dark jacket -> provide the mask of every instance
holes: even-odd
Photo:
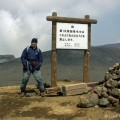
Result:
[[[28,66],[30,70],[30,72],[32,68],[33,69],[39,70],[43,62],[43,59],[41,50],[37,48],[34,49],[31,45],[29,48],[25,48],[22,53],[21,58],[21,59],[23,66],[24,70],[28,70]],[[32,62],[34,61],[35,62],[35,66],[32,66]]]

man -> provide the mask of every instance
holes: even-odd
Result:
[[[35,78],[38,84],[38,86],[40,93],[41,96],[44,96],[44,85],[43,81],[41,77],[40,68],[43,62],[43,59],[41,51],[37,46],[38,41],[37,38],[33,38],[31,42],[31,46],[26,48],[25,48],[21,56],[21,60],[23,65],[23,78],[20,89],[21,89],[21,95],[23,95],[23,97],[26,93],[26,86],[29,80],[30,75],[31,75],[32,73]]]

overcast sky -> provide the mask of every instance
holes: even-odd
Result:
[[[32,38],[35,37],[39,38],[39,47],[40,47],[42,51],[47,51],[51,49],[51,22],[46,21],[46,16],[50,15],[55,11],[57,12],[59,16],[72,17],[83,18],[84,16],[89,14],[92,19],[97,19],[98,23],[92,25],[92,45],[99,45],[115,43],[119,43],[120,41],[120,22],[119,24],[120,18],[120,0],[103,0],[105,1],[97,0],[0,0],[0,50],[0,54],[13,54],[17,57],[19,57],[20,56],[23,49],[30,44]]]

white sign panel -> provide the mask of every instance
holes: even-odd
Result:
[[[82,24],[66,23],[57,23],[57,27],[56,31],[57,29],[56,33],[57,31],[56,38],[56,48],[59,49],[88,49],[88,25],[86,24]]]

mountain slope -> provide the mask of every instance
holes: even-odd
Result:
[[[99,81],[103,79],[106,71],[108,67],[112,66],[114,63],[120,61],[120,49],[119,47],[115,47],[115,45],[106,45],[102,46],[91,47],[90,58],[90,80],[93,81]],[[59,80],[63,79],[76,80],[82,80],[83,68],[83,62],[84,56],[83,51],[77,50],[57,50],[57,62],[58,78]],[[18,85],[21,83],[22,75],[22,67],[21,63],[20,58],[16,58],[18,59],[14,59],[11,61],[3,63],[0,64],[0,86],[5,85]],[[48,51],[43,53],[44,61],[43,65],[41,69],[42,74],[42,78],[47,82],[50,83],[51,75],[51,51]],[[31,79],[28,84],[32,84],[36,82],[33,80],[33,77],[31,77]]]

